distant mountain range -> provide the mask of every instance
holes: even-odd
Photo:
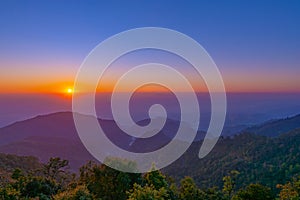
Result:
[[[260,135],[272,137],[276,137],[280,135],[281,134],[300,127],[300,115],[295,115],[297,116],[289,117],[288,117],[284,119],[271,120],[259,125],[254,126],[244,129],[243,132],[249,132],[254,133]]]
[[[82,165],[85,162],[89,160],[93,160],[93,158],[87,151],[82,144],[76,132],[71,113],[57,113],[43,116],[38,116],[34,118],[19,122],[0,129],[0,152],[5,153],[29,156],[29,155],[37,157],[43,162],[48,161],[50,157],[60,157],[69,160],[71,168],[76,169]]]
[[[82,144],[76,131],[71,112],[61,112],[42,116],[38,116],[34,118],[12,124],[6,127],[0,128],[0,152],[3,153],[30,156],[34,156],[45,162],[51,157],[60,157],[69,160],[71,169],[75,171],[81,166],[89,160],[95,160]],[[159,148],[169,142],[172,138],[178,127],[178,122],[168,119],[167,124],[161,132],[154,136],[148,139],[134,139],[121,131],[113,120],[103,120],[99,119],[99,122],[109,138],[113,142],[124,149],[136,152],[141,152]],[[244,129],[244,132],[250,132],[264,136],[279,136],[284,133],[290,131],[300,126],[300,115],[280,120],[271,121],[260,125]],[[224,156],[225,158],[230,155],[224,154],[223,145],[225,149],[230,148],[225,145],[234,145],[234,139],[221,139],[219,143],[215,148],[214,152],[218,152],[216,157]],[[201,139],[205,136],[204,132],[199,131],[195,142],[188,151],[193,155],[198,153],[201,143]],[[186,159],[185,163],[193,163],[194,161],[188,159],[185,154],[178,162]],[[147,119],[137,123],[144,125],[148,123]],[[172,167],[165,170],[172,174]],[[195,157],[195,165],[196,167],[199,159]],[[251,135],[251,140],[257,138]],[[215,154],[211,152],[210,157]],[[223,167],[224,171],[228,168]],[[173,166],[177,166],[176,162]]]
[[[71,169],[76,170],[89,160],[94,160],[93,158],[83,145],[78,135],[74,124],[73,117],[71,112],[61,112],[40,116],[15,123],[0,129],[0,152],[4,153],[29,156],[37,156],[42,162],[46,162],[51,157],[60,157],[69,160]],[[135,152],[143,152],[157,149],[166,144],[173,138],[178,128],[178,121],[168,119],[166,123],[167,125],[156,135],[148,139],[135,139],[121,131],[113,120],[104,120],[98,119],[99,123],[109,139],[121,148]],[[206,133],[200,131],[196,139],[201,140]],[[146,125],[150,120],[142,120],[137,123],[141,125]],[[87,118],[92,116],[83,116]]]

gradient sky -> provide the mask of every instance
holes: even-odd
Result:
[[[0,93],[21,92],[60,92],[71,86],[77,71],[82,61],[95,46],[107,38],[122,31],[137,27],[154,26],[169,28],[182,32],[198,41],[209,53],[219,68],[224,78],[227,91],[236,92],[300,92],[300,1],[237,1],[113,1],[27,1],[1,0],[0,7]]]

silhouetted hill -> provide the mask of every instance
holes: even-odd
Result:
[[[82,144],[76,132],[71,112],[63,112],[42,116],[38,116],[34,118],[15,123],[9,126],[0,129],[0,152],[5,153],[29,156],[36,156],[43,162],[47,162],[50,157],[60,157],[69,160],[71,168],[75,170],[88,160],[93,160],[93,158]]]
[[[72,114],[71,112],[60,112],[41,116],[15,123],[3,128],[0,128],[0,152],[28,156],[36,156],[43,162],[47,162],[50,157],[60,157],[69,160],[71,169],[76,170],[89,160],[93,160],[93,158],[83,145],[76,131]],[[169,142],[172,138],[172,132],[176,130],[179,122],[168,119],[165,127],[160,133],[150,138],[134,140],[131,136],[124,133],[116,124],[114,120],[104,120],[98,119],[99,123],[109,139],[119,146],[125,149],[137,152],[146,151],[155,148],[159,148]],[[83,117],[92,117],[90,116],[80,115]],[[139,123],[144,123],[148,120],[146,120]]]
[[[254,133],[260,135],[268,136],[270,137],[274,137],[278,136],[283,133],[290,131],[297,128],[300,128],[300,115],[295,115],[297,116],[289,117],[284,119],[272,120],[264,123],[260,125],[255,126],[244,129],[243,133],[244,132],[249,132]]]

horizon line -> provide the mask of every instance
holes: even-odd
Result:
[[[69,96],[84,94],[93,93],[95,92],[74,92],[73,94],[67,94],[63,92],[0,92],[0,95],[28,95],[33,94],[38,95],[36,94],[45,95],[50,95]],[[225,91],[226,94],[294,94],[299,93],[300,95],[300,91]],[[153,94],[157,93],[162,94],[171,93],[175,93],[171,91],[136,91],[133,93],[149,94],[153,93]],[[219,93],[221,93],[222,92],[216,91],[211,92],[207,91],[197,91],[194,93],[199,94]],[[114,93],[110,91],[102,91],[100,92],[96,92],[94,93],[97,94],[109,94]],[[119,92],[115,92],[116,93],[129,93],[129,91],[117,91]],[[177,91],[177,93],[189,93],[191,92],[183,91]]]

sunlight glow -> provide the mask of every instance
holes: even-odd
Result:
[[[73,93],[73,89],[72,88],[68,88],[67,91],[68,94],[72,94]]]

